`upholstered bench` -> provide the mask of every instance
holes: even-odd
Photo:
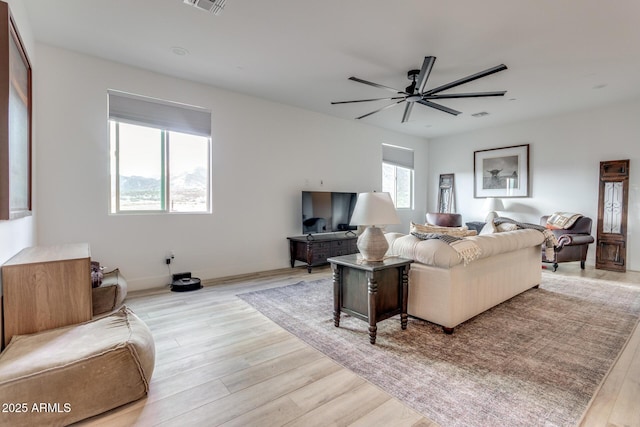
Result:
[[[86,323],[59,328],[29,335],[14,336],[8,346],[0,355],[0,403],[7,405],[0,417],[0,426],[67,425],[144,397],[147,393],[155,361],[155,348],[152,335],[147,325],[125,306],[112,314]]]

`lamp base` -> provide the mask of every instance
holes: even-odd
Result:
[[[384,257],[389,247],[388,243],[381,228],[370,226],[365,229],[364,231],[359,237],[357,241],[357,246],[365,261],[379,262],[384,260]]]

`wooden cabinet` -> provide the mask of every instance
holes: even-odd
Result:
[[[92,292],[90,262],[90,252],[88,244],[69,244],[65,245],[26,248],[2,265],[2,283],[4,322],[4,345],[8,344],[12,337],[19,334],[28,334],[40,331],[83,322],[92,319]]]
[[[345,234],[339,233],[335,234],[302,236],[287,237],[290,243],[290,257],[291,267],[293,268],[296,260],[306,262],[309,274],[314,266],[328,263],[327,258],[332,257],[357,253],[357,236],[350,234]]]
[[[596,268],[622,272],[626,271],[627,212],[628,208],[629,178],[629,160],[617,160],[600,162],[600,174],[597,234],[596,261]]]

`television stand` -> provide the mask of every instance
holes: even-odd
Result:
[[[294,268],[296,261],[300,261],[306,264],[308,272],[311,273],[312,267],[321,265],[328,264],[327,258],[356,253],[358,252],[357,245],[357,235],[352,232],[339,232],[333,233],[298,236],[292,236],[288,237],[290,249],[290,259],[291,267]]]

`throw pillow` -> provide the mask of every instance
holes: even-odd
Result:
[[[493,221],[488,221],[483,227],[480,232],[479,235],[483,235],[496,233],[497,231],[496,227]]]
[[[437,226],[426,224],[424,225],[411,222],[410,225],[410,233],[433,234],[441,234],[458,237],[465,237],[477,235],[477,230],[469,230],[467,226],[459,227],[447,227]]]
[[[517,230],[518,228],[518,226],[516,224],[512,223],[502,223],[496,226],[498,232],[511,231]]]

